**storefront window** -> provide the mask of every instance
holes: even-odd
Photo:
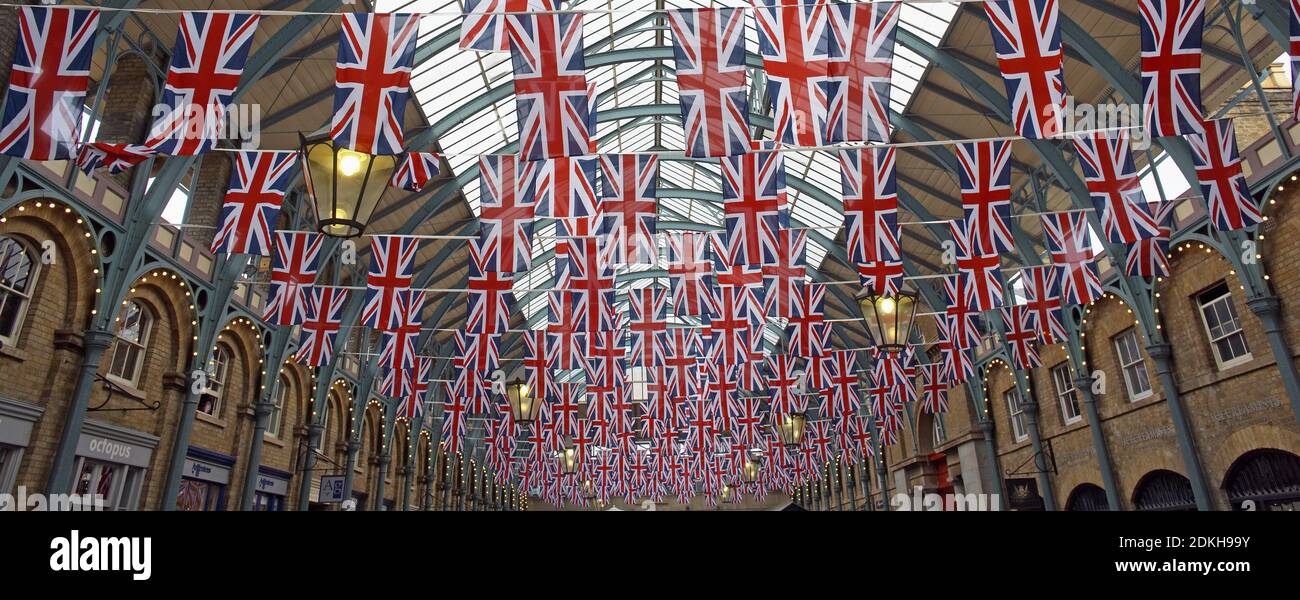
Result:
[[[75,493],[82,498],[82,504],[88,508],[98,499],[105,510],[136,510],[142,479],[143,469],[123,464],[105,462],[81,458]]]
[[[254,511],[283,511],[284,496],[282,496],[259,492],[255,496]]]
[[[176,507],[178,511],[212,511],[219,510],[224,486],[209,482],[199,481],[183,477],[177,498]]]

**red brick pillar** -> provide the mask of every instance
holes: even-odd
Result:
[[[145,59],[136,53],[125,53],[118,56],[108,80],[108,87],[104,95],[100,116],[101,120],[97,140],[110,143],[141,143],[144,139],[153,116],[155,77]],[[157,65],[162,62],[160,53],[151,50],[152,59]]]

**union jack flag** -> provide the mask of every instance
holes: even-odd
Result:
[[[1090,229],[1084,213],[1077,211],[1043,214],[1042,221],[1053,263],[1062,268],[1061,290],[1064,301],[1073,304],[1087,304],[1102,296],[1102,287],[1094,259]]]
[[[710,337],[711,358],[720,361],[724,364],[744,364],[748,359],[748,352],[752,344],[750,314],[750,305],[744,300],[743,291],[738,288],[720,288],[718,310],[709,322],[706,330]]]
[[[391,369],[398,370],[413,368],[416,351],[415,345],[422,323],[422,312],[426,296],[425,292],[406,289],[396,293],[394,303],[396,321],[393,326],[381,332],[382,344],[380,362]]]
[[[433,152],[407,152],[403,156],[397,168],[391,177],[389,185],[413,192],[417,192],[421,190],[440,173],[440,158],[438,154]]]
[[[1139,0],[1138,7],[1141,17],[1141,74],[1145,115],[1145,130],[1153,137],[1204,133],[1200,76],[1205,0]]]
[[[306,318],[306,289],[314,284],[318,268],[318,257],[323,239],[319,234],[307,232],[276,232],[275,252],[272,257],[271,285],[268,302],[262,318],[269,323],[286,326],[303,323]]]
[[[1063,56],[1058,15],[1059,3],[1055,0],[992,0],[984,3],[1001,72],[1010,104],[1011,121],[1018,135],[1031,139],[1049,138],[1061,134],[1066,99],[1062,75]]]
[[[1003,287],[1000,269],[1000,259],[997,252],[981,252],[975,239],[977,234],[971,230],[962,231],[962,226],[953,220],[950,224],[955,244],[955,257],[964,292],[962,302],[967,309],[979,312],[995,309],[1002,304]]]
[[[654,264],[657,257],[656,238],[658,157],[653,154],[603,155],[600,160],[602,179],[602,193],[598,211],[601,216],[600,231],[610,236],[606,244],[607,264]]]
[[[272,235],[282,202],[290,183],[290,174],[295,165],[296,152],[273,152],[241,151],[235,153],[229,186],[224,199],[220,220],[211,248],[212,253],[269,255]]]
[[[480,176],[480,243],[487,261],[487,270],[510,273],[528,271],[531,267],[531,239],[536,206],[535,197],[542,163],[521,161],[512,155],[486,155],[479,158]]]
[[[807,232],[783,229],[778,232],[778,238],[776,260],[774,264],[762,267],[762,293],[764,299],[761,313],[771,317],[788,318],[791,314],[791,307],[800,288],[796,285],[806,281],[805,271],[807,264],[806,256]]]
[[[767,379],[770,408],[773,415],[784,415],[793,412],[799,400],[798,396],[800,375],[796,368],[796,356],[785,354],[770,354],[766,359],[766,365],[768,373]]]
[[[794,356],[807,357],[821,356],[824,350],[829,347],[830,330],[831,324],[826,322],[824,312],[825,288],[823,284],[796,282],[794,295],[787,327],[789,350]]]
[[[948,412],[947,398],[948,384],[942,363],[931,363],[917,366],[924,381],[922,389],[922,398],[921,409],[928,414],[939,414]]]
[[[587,346],[586,332],[578,327],[584,320],[579,311],[585,311],[586,295],[573,291],[549,291],[548,304],[548,318],[546,355],[551,358],[551,369],[576,369],[582,367]],[[576,306],[579,301],[584,306]]]
[[[1043,343],[1052,344],[1065,342],[1066,334],[1063,322],[1063,307],[1059,279],[1059,267],[1052,265],[1042,265],[1020,269],[1025,298],[1025,311],[1032,324],[1031,328],[1036,330]]]
[[[1175,202],[1158,203],[1154,202],[1148,204],[1148,208],[1153,214],[1159,228],[1157,236],[1139,241],[1128,250],[1124,269],[1129,276],[1153,278],[1169,276],[1170,272],[1168,257],[1171,234],[1171,217]]]
[[[586,361],[586,377],[589,384],[588,392],[611,392],[618,385],[622,385],[622,377],[625,367],[627,348],[622,342],[623,333],[620,329],[589,333],[588,357]]]
[[[596,108],[589,98],[585,72],[582,20],[582,14],[509,14],[511,33],[510,37],[519,138],[519,155],[529,161],[566,156],[579,156],[592,153],[593,136],[592,119]]]
[[[721,158],[722,192],[725,227],[725,253],[732,263],[751,266],[775,264],[779,229],[789,228],[789,212],[786,199],[784,161],[780,152],[756,152]]]
[[[153,156],[156,152],[146,146],[133,144],[113,144],[96,142],[81,145],[78,152],[77,161],[78,168],[89,177],[96,168],[106,167],[109,174],[117,174]]]
[[[579,411],[579,399],[585,397],[585,391],[584,384],[575,382],[560,382],[552,380],[546,394],[551,398],[551,421],[553,435],[562,440],[572,437],[577,433],[577,426]]]
[[[562,219],[591,219],[597,215],[597,157],[573,157],[561,156],[539,162],[540,167],[537,177],[535,217]]]
[[[482,254],[477,240],[470,240],[470,250],[471,257],[467,282],[467,305],[466,330],[473,333],[497,334],[504,333],[509,329],[510,307],[514,301],[513,287],[514,277],[511,273],[483,272],[478,268],[483,264]]]
[[[455,393],[451,385],[448,385],[447,399],[444,401],[442,413],[441,436],[440,436],[443,449],[449,459],[462,451],[463,447],[463,438],[466,427],[466,408],[463,397]]]
[[[830,76],[832,54],[829,25],[831,8],[826,0],[817,0],[797,5],[789,5],[753,0],[753,6],[759,38],[760,53],[767,76],[767,97],[772,108],[774,128],[773,138],[784,145],[818,146],[825,144],[828,130],[828,98],[826,89],[834,83]]]
[[[675,316],[703,316],[712,311],[715,300],[711,292],[713,285],[711,280],[713,261],[709,253],[710,245],[708,234],[698,232],[674,232],[667,235],[668,257],[667,271]]]
[[[373,13],[348,13],[341,15],[331,136],[335,143],[358,152],[377,155],[402,154],[404,113],[410,91],[409,85],[419,27],[419,14]]]
[[[413,276],[413,262],[418,250],[418,240],[415,236],[378,235],[371,237],[371,259],[368,272],[366,295],[361,318],[363,324],[372,328],[384,330],[400,326],[401,318],[396,301],[396,294],[411,287]]]
[[[488,52],[508,52],[510,48],[510,40],[513,34],[507,13],[540,12],[556,10],[560,7],[559,0],[466,0],[462,12],[464,16],[460,29],[459,48]]]
[[[1206,200],[1214,229],[1222,231],[1243,229],[1255,226],[1264,220],[1257,202],[1251,194],[1243,173],[1232,119],[1219,119],[1206,122],[1204,134],[1190,134],[1186,138],[1193,151],[1193,160],[1202,197]]]
[[[543,392],[548,388],[551,377],[549,358],[547,351],[547,341],[548,333],[544,330],[530,330],[523,333],[525,345],[523,364],[528,387],[534,393]]]
[[[182,16],[160,105],[167,108],[154,122],[145,145],[160,153],[181,156],[195,155],[209,151],[222,134],[227,106],[234,97],[260,17],[256,14],[186,11]]]
[[[3,125],[0,129],[0,152],[9,156],[43,161],[72,159],[78,134],[98,24],[98,10],[24,5],[20,10],[18,38],[4,104]]]
[[[1009,223],[1011,203],[1010,172],[1011,144],[1004,140],[963,143],[957,145],[957,155],[961,168],[959,175],[963,209],[966,228],[971,234],[972,250],[979,254],[987,255],[1014,251],[1014,242]]]
[[[829,360],[830,367],[831,399],[827,413],[831,418],[840,421],[856,414],[860,405],[860,401],[857,390],[858,381],[857,352],[848,350],[838,350],[831,353]]]
[[[487,413],[487,405],[490,400],[490,382],[485,380],[485,376],[498,368],[500,360],[500,334],[477,334],[457,330],[454,336],[456,347],[453,362],[456,373],[456,389],[459,395],[468,401],[467,410],[476,414]]]
[[[834,2],[830,10],[831,58],[829,65],[829,75],[833,84],[828,103],[827,142],[851,141],[888,142],[890,137],[889,119],[892,64],[901,2],[852,3]]]
[[[938,338],[937,346],[940,350],[945,376],[949,383],[955,385],[965,382],[968,378],[974,376],[974,365],[971,350],[956,347],[952,341],[953,337],[952,330],[947,319],[936,317],[936,330]]]
[[[735,288],[742,290],[742,299],[751,310],[755,319],[761,318],[766,303],[763,274],[764,266],[738,263],[729,257],[721,234],[714,234],[710,236],[713,247],[715,299],[715,303],[724,289]]]
[[[1003,335],[1012,356],[1012,360],[1022,369],[1033,369],[1039,367],[1041,363],[1035,343],[1038,336],[1033,327],[1033,315],[1021,305],[1014,305],[1000,308],[1004,328]]]
[[[955,346],[960,349],[968,349],[980,343],[980,333],[977,327],[977,321],[976,314],[969,309],[966,302],[967,290],[965,279],[959,276],[948,275],[942,278],[944,292],[947,306],[942,317],[936,315],[936,321],[942,321],[939,325],[948,329],[954,336],[952,340]]]
[[[897,263],[901,274],[901,263],[897,214],[898,206],[895,163],[896,153],[895,147],[858,150],[844,150],[839,153],[842,184],[845,237],[849,261],[859,265],[880,261]]]
[[[654,288],[629,289],[629,301],[630,361],[632,365],[645,368],[654,368],[662,364],[663,356],[660,346],[660,341],[665,336],[667,329],[667,290]]]
[[[737,417],[739,393],[735,368],[704,359],[699,359],[706,372],[708,405],[718,433],[725,434],[733,431]]]
[[[1153,237],[1158,233],[1157,224],[1147,209],[1146,202],[1130,151],[1130,139],[1127,131],[1096,132],[1094,134],[1073,138],[1093,205],[1103,224],[1104,234],[1108,241],[1115,244],[1132,244],[1138,240]]]
[[[745,57],[747,50],[745,36],[744,11],[738,8],[700,8],[668,10],[668,21],[673,33],[675,68],[685,135],[686,156],[697,158],[716,157],[743,154],[750,151]]]
[[[1290,0],[1289,23],[1289,54],[1292,73],[1300,73],[1300,0]],[[1300,121],[1300,78],[1293,75],[1292,106],[1292,118]]]
[[[379,394],[393,398],[403,398],[413,393],[413,385],[414,375],[407,369],[393,369],[386,367],[381,367],[383,374],[379,384]]]
[[[346,289],[331,287],[312,287],[305,290],[310,294],[307,298],[307,317],[301,325],[299,348],[295,358],[300,364],[315,367],[324,366],[332,360],[335,342],[342,325],[342,315],[348,293]]]

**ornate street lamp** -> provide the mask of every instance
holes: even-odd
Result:
[[[886,352],[900,352],[907,346],[916,310],[918,294],[914,291],[905,288],[892,295],[882,295],[866,288],[858,294],[857,301],[868,331],[877,347]]]
[[[537,420],[539,411],[541,405],[531,393],[529,386],[521,380],[517,378],[505,385],[506,399],[509,405],[514,423],[521,426],[529,425]]]
[[[783,445],[788,448],[793,448],[797,447],[801,444],[805,431],[807,418],[805,413],[791,413],[775,418],[773,423],[773,427]]]
[[[755,483],[758,478],[761,466],[759,462],[752,457],[747,457],[741,472],[741,481],[747,484]]]
[[[362,235],[396,167],[397,157],[386,155],[373,156],[337,146],[329,136],[310,141],[300,135],[301,146],[300,153],[308,192],[316,207],[318,230],[327,235],[344,238],[350,238]]]

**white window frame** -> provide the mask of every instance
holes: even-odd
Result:
[[[12,334],[6,335],[0,334],[0,342],[11,346],[16,345],[22,331],[26,315],[31,305],[31,300],[40,272],[41,263],[33,257],[31,248],[21,240],[13,236],[0,235],[0,245],[9,242],[16,246],[21,252],[15,256],[27,259],[28,267],[25,289],[20,290],[4,283],[0,279],[0,313],[8,302],[15,301],[19,304],[15,314]],[[0,273],[7,262],[8,254],[0,254]]]
[[[17,467],[21,460],[24,448],[0,444],[0,493],[11,493],[13,488],[14,480],[16,479]]]
[[[313,449],[315,452],[322,453],[325,446],[325,440],[329,430],[329,424],[331,397],[327,393],[325,402],[323,404],[323,413],[321,421],[321,432],[317,440],[317,445]]]
[[[1082,418],[1082,413],[1074,384],[1071,375],[1070,367],[1067,362],[1063,362],[1052,368],[1050,372],[1058,401],[1063,423],[1069,425],[1079,422]],[[1073,409],[1069,410],[1072,405]]]
[[[138,386],[144,363],[146,362],[154,321],[153,315],[143,303],[137,300],[131,300],[122,308],[108,367],[108,377],[133,388]],[[138,339],[133,341],[121,336],[122,329],[126,326],[126,319],[132,306],[137,307],[140,325]],[[115,371],[118,353],[132,349],[136,350],[135,360],[130,364],[130,373],[120,373]],[[124,351],[123,344],[128,346]],[[123,362],[123,367],[128,366]]]
[[[947,442],[946,427],[943,413],[935,413],[932,417],[932,449],[936,448]]]
[[[271,411],[268,415],[267,427],[264,435],[280,439],[283,422],[284,407],[287,401],[288,387],[288,382],[285,377],[279,376],[277,384],[277,389],[273,397],[273,401],[271,405]]]
[[[1008,408],[1009,413],[1009,417],[1012,427],[1013,440],[1018,443],[1026,440],[1029,436],[1027,429],[1027,425],[1024,420],[1024,413],[1023,408],[1019,406],[1020,402],[1020,397],[1019,390],[1014,387],[1004,392],[1004,399]]]
[[[218,344],[210,360],[207,374],[208,384],[202,394],[213,398],[211,413],[203,410],[199,407],[195,407],[198,413],[217,419],[221,418],[224,406],[224,396],[230,373],[230,364],[233,359],[233,352],[223,344]]]
[[[1127,395],[1130,402],[1136,402],[1152,396],[1153,392],[1150,375],[1146,367],[1145,360],[1138,342],[1138,333],[1135,327],[1130,327],[1115,336],[1112,341],[1115,349],[1117,363],[1119,364]],[[1140,370],[1144,381],[1145,390],[1134,393],[1135,385],[1130,369],[1135,373]],[[1126,340],[1130,335],[1132,340],[1132,346],[1135,356],[1130,359],[1125,359],[1125,350]]]
[[[1197,296],[1196,301],[1201,322],[1216,364],[1219,370],[1224,370],[1248,362],[1253,359],[1241,322],[1240,316],[1232,300],[1231,289],[1224,285],[1224,293],[1208,301],[1204,300],[1204,296],[1215,289],[1208,289]],[[1236,326],[1234,330],[1222,332],[1217,336],[1212,332],[1206,317],[1206,309],[1221,304],[1231,313],[1231,323]],[[1218,343],[1233,336],[1240,336],[1244,353],[1225,361],[1220,354]]]
[[[80,494],[80,484],[83,471],[88,465],[92,470],[87,493],[93,495],[98,487],[99,480],[107,470],[112,470],[115,474],[103,504],[103,509],[113,511],[138,509],[144,472],[144,468],[128,465],[78,457],[75,468],[76,478],[74,482],[74,493]],[[91,508],[92,498],[85,498],[83,504],[87,510]]]

